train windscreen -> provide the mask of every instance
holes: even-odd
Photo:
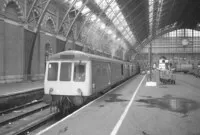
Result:
[[[75,63],[74,68],[74,81],[77,82],[81,82],[85,81],[85,64],[80,64],[76,63],[78,64]]]
[[[71,63],[63,62],[61,63],[60,76],[60,81],[71,81],[71,68],[72,64]]]
[[[49,63],[48,66],[48,75],[47,80],[50,81],[56,81],[57,80],[58,68],[58,63]]]

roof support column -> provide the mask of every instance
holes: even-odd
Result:
[[[35,43],[40,32],[40,28],[42,27],[40,27],[45,14],[51,1],[52,0],[47,0],[43,3],[45,3],[45,5],[41,14],[38,20],[34,31],[35,31],[35,33],[32,41],[31,48],[29,56],[29,58],[27,70],[27,75],[28,73],[27,79],[30,80],[31,80],[31,75],[32,61],[33,55],[35,44]],[[26,21],[27,19],[27,23],[28,23],[31,15],[31,12],[32,14],[35,7],[36,9],[38,0],[35,0],[33,3],[29,12]]]
[[[62,25],[63,25],[66,18],[69,19],[69,14],[73,7],[77,1],[78,0],[74,0],[72,4],[70,4],[70,6],[68,10],[66,12],[58,28],[57,34],[58,34],[62,27]]]
[[[98,15],[94,21],[94,23],[98,23],[97,22],[102,15],[108,10],[109,6],[110,3],[111,3],[115,0],[111,0],[110,2],[105,8],[106,9],[102,10],[101,11]],[[87,17],[89,18],[86,18],[83,24],[79,33],[78,32],[77,40],[80,35],[86,23],[90,18],[91,20],[92,14],[91,12],[89,16]],[[93,28],[95,28],[94,24],[92,27],[91,25],[87,31],[87,33]],[[84,44],[84,51],[86,49]],[[100,2],[100,3],[101,4],[103,1]]]
[[[80,8],[78,12],[74,18],[72,22],[71,22],[66,34],[66,38],[65,45],[67,43],[69,34],[70,34],[71,31],[73,35],[73,31],[72,28],[76,20],[80,14],[81,12],[84,8],[88,2],[90,0],[86,0]],[[74,40],[74,34],[73,37],[73,46],[75,41]]]
[[[151,35],[152,33],[152,39],[154,40],[155,39],[156,31],[156,27],[157,21],[158,11],[159,1],[154,1],[153,6],[153,17],[152,28],[151,33],[152,31]],[[149,78],[150,76],[149,80],[152,81],[152,40],[151,40],[149,48],[149,65],[150,75]]]

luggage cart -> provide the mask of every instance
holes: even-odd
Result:
[[[176,81],[176,76],[174,75],[172,71],[168,70],[159,70],[159,79],[162,84],[174,84],[176,83],[175,79]]]

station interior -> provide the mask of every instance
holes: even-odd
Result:
[[[130,129],[130,122],[125,118],[124,123],[128,124],[129,133],[124,126],[123,122],[118,131],[97,130],[94,134],[122,134],[157,135],[161,134],[172,135],[200,135],[200,130],[197,128],[200,123],[200,114],[199,110],[200,104],[200,40],[200,0],[0,0],[0,106],[0,113],[8,109],[7,103],[14,104],[15,100],[10,100],[12,95],[23,93],[27,90],[40,89],[44,89],[45,70],[50,57],[60,52],[73,50],[131,63],[137,63],[140,72],[132,86],[136,91],[139,87],[139,94],[133,94],[135,99],[132,104],[132,109],[134,102],[147,103],[152,103],[149,108],[157,108],[164,110],[164,102],[168,102],[172,106],[168,111],[175,112],[181,114],[189,120],[181,120],[171,128],[170,123],[167,118],[173,119],[171,114],[162,115],[157,112],[150,111],[148,116],[148,110],[142,110],[140,123],[133,126],[141,128],[136,128]],[[176,85],[163,85],[162,80],[157,79],[162,75],[156,73],[159,68],[159,59],[164,57],[171,65],[170,69],[174,69],[174,74],[176,81]],[[163,119],[164,122],[169,124],[168,126],[160,125],[154,127],[145,124],[145,120],[156,125],[154,120],[158,117]],[[146,87],[145,83],[141,83],[141,88],[139,80],[143,80],[142,76],[146,77],[145,82],[156,82],[156,87]],[[80,132],[69,129],[69,133],[80,134],[82,130],[85,135],[91,133],[81,128]],[[26,93],[23,97],[24,103],[34,99],[34,98]],[[140,114],[138,105],[133,113],[135,116]],[[38,99],[44,97],[40,90],[39,95],[32,93]],[[141,100],[138,95],[142,95],[147,97],[148,101]],[[43,134],[58,133],[51,130],[40,133]],[[186,110],[177,109],[177,106],[185,107]],[[155,101],[153,97],[161,104],[155,106]],[[73,126],[74,121],[69,118],[69,123]],[[186,109],[192,109],[191,119],[189,119],[190,111]],[[127,105],[131,100],[127,95]],[[1,124],[2,118],[0,118],[0,133],[1,131]],[[113,118],[111,123],[118,121]],[[142,124],[145,125],[141,131]],[[98,117],[103,117],[100,113]],[[176,107],[173,108],[176,101]],[[110,105],[108,102],[105,106]],[[143,120],[142,114],[145,116]],[[65,134],[64,130],[61,134]],[[183,103],[180,106],[179,102]],[[161,98],[164,99],[162,103]],[[176,131],[175,127],[178,127]]]

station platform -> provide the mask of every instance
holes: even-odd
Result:
[[[33,82],[29,81],[28,82],[24,82],[12,83],[4,84],[0,84],[0,97],[9,96],[22,93],[31,91],[43,88],[44,86],[43,81],[37,81]]]
[[[200,123],[200,79],[194,77],[190,75],[180,74],[176,74],[176,85],[161,85],[159,84],[155,87],[146,87],[146,75],[139,75],[129,80],[122,85],[107,93],[103,96],[93,101],[72,114],[66,117],[60,121],[38,133],[38,135],[200,135],[200,129],[199,127]]]

